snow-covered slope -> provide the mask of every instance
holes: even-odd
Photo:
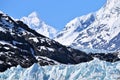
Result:
[[[44,21],[41,20],[36,12],[32,12],[31,14],[26,17],[22,17],[20,20],[27,24],[30,28],[35,30],[39,33],[47,37],[51,38],[55,37],[55,36],[57,32],[57,30],[51,26],[47,25]]]
[[[42,67],[37,64],[32,65],[30,68],[24,69],[26,68],[21,68],[20,66],[14,67],[11,68],[2,73],[0,73],[0,79],[3,80],[120,80],[120,62],[111,63],[103,61],[97,60],[99,59],[93,59],[95,60],[86,63],[82,63],[77,65],[60,65],[50,66],[46,66]]]
[[[92,14],[88,14],[86,17],[86,15],[81,17],[78,17],[68,23],[63,30],[58,33],[56,38],[54,39],[64,45],[70,46],[68,45],[72,44],[72,42],[76,39],[79,34],[79,32],[87,28],[95,19],[94,14],[90,13]]]
[[[66,45],[78,48],[88,48],[99,49],[112,50],[116,50],[120,49],[120,18],[120,0],[107,0],[107,3],[98,11],[94,13],[91,13],[92,16],[89,14],[83,17],[76,18],[67,24],[65,28],[59,33],[55,40],[65,45]],[[67,41],[69,43],[63,43]],[[68,25],[69,23],[69,27]],[[82,24],[83,23],[85,24]],[[76,29],[78,30],[75,30]]]

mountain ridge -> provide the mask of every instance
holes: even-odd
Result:
[[[33,12],[26,17],[22,17],[20,20],[27,24],[29,26],[31,26],[29,27],[35,30],[39,33],[47,37],[52,38],[56,36],[57,31],[54,27],[50,26],[40,19],[38,13],[34,11],[35,12]]]
[[[71,21],[67,24],[71,24],[72,25],[67,26],[59,33],[58,34],[56,38],[54,39],[64,45],[71,46],[78,49],[86,48],[97,49],[101,49],[113,51],[116,51],[120,49],[119,44],[120,38],[119,40],[120,33],[119,35],[120,29],[119,25],[120,17],[120,5],[119,7],[120,1],[118,0],[107,0],[106,4],[99,10],[94,13],[91,13],[92,16],[93,14],[92,20],[89,16],[88,18],[89,14],[85,16],[84,17],[88,19],[86,20],[85,18],[86,23],[84,24],[82,24],[83,20],[82,19],[80,20],[73,20],[74,23],[71,22]],[[79,32],[76,31],[70,32],[72,28],[73,31],[76,27]],[[64,43],[64,42],[68,41],[68,44]],[[80,25],[83,28],[81,31]],[[72,35],[74,35],[75,33],[75,37],[72,37]],[[84,26],[85,26],[88,25],[85,29]],[[75,24],[79,24],[79,25],[75,25]],[[64,29],[68,28],[67,29],[67,30]],[[81,18],[82,18],[82,17],[78,17]],[[70,26],[72,27],[69,27]],[[68,39],[70,40],[67,40]]]

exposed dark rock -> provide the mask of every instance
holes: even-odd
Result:
[[[93,57],[100,58],[98,59],[110,62],[113,62],[120,61],[120,57],[119,59],[117,52],[115,53],[106,53],[108,54],[102,53],[97,53],[91,54],[93,53],[89,54],[89,55]]]

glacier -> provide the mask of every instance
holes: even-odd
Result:
[[[95,58],[95,59],[89,62],[79,64],[75,65],[70,65],[70,64],[68,65],[62,64],[51,66],[53,65],[47,66],[40,66],[36,63],[31,66],[32,67],[26,68],[22,68],[22,67],[18,65],[17,67],[13,67],[9,69],[8,68],[5,72],[1,72],[0,75],[0,80],[120,80],[120,62],[111,63],[104,61],[98,60],[100,59]]]

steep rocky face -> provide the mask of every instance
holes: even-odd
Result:
[[[120,40],[119,34],[120,32],[120,1],[118,0],[107,0],[107,3],[98,11],[94,13],[91,13],[91,15],[95,15],[94,16],[88,17],[90,14],[87,15],[83,17],[78,17],[82,20],[77,20],[75,19],[69,23],[68,23],[72,27],[66,26],[64,30],[60,32],[55,40],[65,45],[71,46],[79,49],[80,48],[88,48],[99,49],[103,49],[108,50],[115,51],[120,49],[120,44],[119,46]],[[66,43],[66,38],[68,39],[72,39],[67,43],[69,44],[64,44],[65,41]],[[81,27],[78,26],[80,25],[72,25],[74,24],[80,24]],[[81,24],[81,22],[86,22],[85,24]],[[76,36],[75,37],[71,36],[71,34]],[[69,30],[71,31],[73,32],[69,32]],[[83,29],[80,28],[82,27]],[[78,30],[73,30],[76,29]],[[82,18],[84,19],[81,19]]]
[[[31,29],[35,30],[39,33],[47,37],[52,38],[56,36],[57,30],[51,26],[47,25],[44,21],[41,20],[36,12],[32,12],[31,14],[26,17],[22,17],[20,20],[27,24]]]
[[[34,54],[30,54],[32,53],[32,48],[30,47],[30,43],[25,40],[21,35],[22,31],[23,31],[22,28],[18,27],[19,26],[19,25],[8,16],[1,14],[0,15],[0,71],[3,71],[9,67],[13,66],[17,66],[18,64],[22,66],[23,67],[28,67],[32,65],[32,64],[37,62],[37,61],[33,55]],[[16,31],[19,30],[16,28],[20,28],[19,29],[20,32]]]
[[[2,13],[0,13],[0,71],[3,71],[8,68],[12,66],[15,66],[20,65],[23,67],[28,67],[32,65],[33,63],[37,63],[37,62],[41,65],[53,65],[58,63],[71,64],[75,64],[83,62],[86,62],[92,60],[93,58],[85,53],[81,51],[73,49],[69,47],[66,47],[53,40],[50,39],[38,33],[34,30],[31,29],[25,24],[21,21],[14,21],[13,19],[6,15]]]

